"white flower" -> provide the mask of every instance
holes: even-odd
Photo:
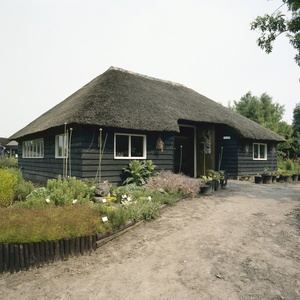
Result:
[[[122,195],[122,199],[126,199],[127,197],[127,195]]]
[[[50,202],[50,199],[48,198],[47,197],[45,201],[48,203]]]
[[[77,201],[77,199],[74,199],[73,202],[74,205]]]
[[[131,201],[131,198],[129,197],[126,199],[129,201]]]
[[[106,199],[102,199],[102,202],[105,203],[106,201]]]
[[[151,196],[148,196],[148,200],[151,200],[152,199]]]
[[[103,223],[104,222],[108,221],[108,220],[107,216],[103,217],[102,218]]]

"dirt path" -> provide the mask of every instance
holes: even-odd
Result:
[[[227,190],[215,193],[211,196],[183,200],[173,207],[167,208],[159,219],[141,225],[101,247],[92,255],[21,273],[0,275],[0,299],[140,299],[187,299],[192,300],[233,299],[300,299],[300,241],[297,214],[300,214],[300,183],[291,184],[257,185],[249,182],[229,181]]]

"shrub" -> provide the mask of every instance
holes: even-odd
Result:
[[[23,179],[19,182],[17,189],[17,196],[19,201],[24,201],[29,194],[34,190],[34,186],[32,182],[31,181],[27,181]]]
[[[160,216],[161,212],[160,208],[158,204],[159,203],[155,203],[147,198],[143,197],[144,198],[140,198],[140,199],[136,204],[140,209],[142,216],[147,220],[155,219],[156,218]]]
[[[17,178],[17,186],[16,195],[18,200],[23,201],[25,200],[27,195],[28,195],[34,190],[34,186],[32,182],[30,181],[26,181],[22,176],[20,169],[10,168],[6,170],[15,177]]]
[[[291,159],[287,159],[285,162],[285,169],[288,171],[293,171],[294,167],[294,163]]]
[[[45,187],[39,188],[38,188],[34,190],[29,194],[27,195],[26,200],[27,201],[15,202],[14,206],[15,208],[34,209],[38,209],[45,208],[48,206],[55,205],[54,201],[50,201],[50,200],[46,198],[48,197],[50,192]]]
[[[170,171],[162,171],[156,176],[148,180],[147,184],[145,186],[145,190],[151,190],[155,189],[161,192],[165,192],[169,194],[182,195],[193,197],[198,194],[201,186],[203,186],[203,182],[200,178],[196,179],[195,178],[191,178],[182,174],[175,174]]]
[[[121,206],[122,207],[118,207],[110,208],[108,211],[108,218],[110,221],[113,229],[117,229],[126,224],[129,220],[129,216],[128,211],[127,211]]]
[[[18,181],[17,177],[12,174],[7,170],[3,169],[0,169],[0,207],[7,207],[11,205],[14,199],[17,189]]]
[[[18,160],[16,158],[12,157],[5,157],[7,158],[0,159],[0,168],[18,168]]]
[[[69,205],[74,203],[75,200],[77,204],[88,204],[94,195],[95,186],[93,186],[93,182],[77,180],[74,176],[68,180],[63,178],[63,181],[59,175],[58,179],[54,179],[48,180],[47,184],[47,188],[50,192],[50,200],[54,202],[56,205]]]
[[[129,220],[129,215],[128,211],[123,208],[125,207],[119,206],[111,206],[103,204],[95,204],[92,209],[96,212],[102,217],[107,216],[108,219],[113,229],[117,229],[126,224]]]
[[[144,161],[132,160],[127,167],[123,168],[124,173],[128,173],[128,177],[125,179],[124,184],[134,183],[134,184],[138,185],[142,185],[146,183],[148,179],[157,174],[155,170],[156,167],[151,160],[142,160]]]

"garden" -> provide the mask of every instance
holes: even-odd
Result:
[[[181,174],[175,174],[169,171],[157,173],[153,161],[133,161],[124,169],[124,173],[128,174],[123,186],[113,188],[108,182],[104,183],[108,186],[108,192],[100,197],[96,197],[98,184],[92,180],[78,180],[74,177],[51,179],[43,186],[35,186],[32,182],[24,180],[20,171],[17,167],[15,158],[1,161],[2,165],[0,169],[0,225],[1,229],[0,238],[0,258],[5,261],[5,253],[9,261],[15,254],[9,255],[10,250],[9,245],[32,245],[32,250],[28,249],[28,256],[33,255],[30,251],[36,253],[34,243],[46,243],[50,241],[56,241],[74,240],[90,236],[96,234],[100,238],[117,232],[128,224],[134,224],[142,220],[151,220],[159,217],[162,209],[165,205],[172,205],[180,198],[186,196],[193,197],[199,193],[200,187],[204,184],[202,179],[193,179]],[[6,271],[5,266],[0,271]],[[36,255],[30,259],[37,259]],[[14,251],[20,252],[19,248]],[[38,249],[39,254],[42,249]],[[55,243],[51,248],[55,247]]]
[[[278,157],[277,161],[278,165],[278,169],[276,170],[272,170],[268,168],[267,167],[263,169],[261,173],[256,174],[254,177],[254,182],[258,184],[265,183],[273,183],[280,182],[278,183],[287,182],[298,182],[300,179],[300,159],[296,157],[295,159],[291,159],[287,158],[286,159],[282,152]]]

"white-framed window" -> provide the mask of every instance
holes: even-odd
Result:
[[[42,139],[34,139],[36,140],[23,141],[22,146],[22,157],[25,158],[43,158],[44,156],[44,140]]]
[[[67,135],[65,134],[55,135],[55,158],[65,158],[67,153]]]
[[[115,133],[114,138],[114,158],[117,159],[146,159],[146,135],[131,134],[127,134]]]
[[[256,160],[267,160],[267,144],[261,143],[253,143],[253,159]]]

